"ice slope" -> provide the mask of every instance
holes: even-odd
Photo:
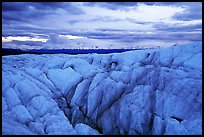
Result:
[[[189,134],[193,135],[202,134],[202,43],[195,43],[193,44],[183,45],[167,48],[131,51],[126,52],[101,55],[97,54],[79,55],[67,55],[63,54],[51,55],[23,55],[3,56],[2,65],[2,134],[100,134],[152,134],[157,135],[164,134],[168,135],[177,134]]]

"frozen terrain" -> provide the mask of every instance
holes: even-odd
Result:
[[[122,53],[105,54],[71,55],[62,54],[52,55],[32,55],[26,54],[22,55],[2,56],[2,134],[96,134],[158,134],[169,134],[202,134],[202,43],[193,43],[195,44],[180,45],[167,48],[130,51]]]

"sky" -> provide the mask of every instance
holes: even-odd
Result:
[[[165,47],[177,44],[182,44],[200,41],[202,41],[202,2],[2,2],[2,48],[27,49],[78,49],[101,48],[144,48]]]

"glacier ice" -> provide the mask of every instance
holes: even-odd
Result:
[[[61,134],[73,135],[77,134],[84,135],[111,134],[130,134],[137,135],[141,134],[164,135],[198,135],[202,134],[202,43],[192,43],[194,44],[179,45],[167,48],[139,50],[108,54],[91,54],[69,55],[64,54],[48,55],[35,55],[31,54],[3,56],[2,59],[2,134],[50,134],[54,135]]]

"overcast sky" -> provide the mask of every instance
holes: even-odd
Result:
[[[202,40],[202,2],[121,2],[2,2],[2,41],[3,47],[26,49],[36,49],[43,48],[47,49],[72,48],[122,48],[145,47],[168,46],[177,43],[188,43]]]

